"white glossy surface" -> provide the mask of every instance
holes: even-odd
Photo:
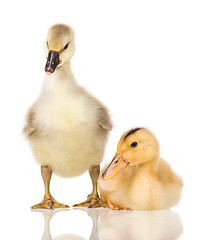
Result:
[[[86,210],[70,210],[72,215],[76,213],[76,211],[85,211],[92,222],[91,232],[89,238],[83,238],[83,236],[73,233],[62,232],[57,236],[52,236],[51,232],[54,228],[54,225],[50,227],[51,220],[55,214],[58,214],[58,218],[61,213],[56,213],[52,211],[46,210],[40,211],[43,215],[45,220],[44,229],[42,240],[65,240],[69,239],[74,240],[74,239],[79,240],[83,239],[98,240],[100,239],[105,240],[110,240],[127,239],[132,240],[136,239],[145,240],[161,240],[159,239],[169,240],[178,239],[182,232],[182,226],[181,221],[177,213],[169,210],[148,212],[144,211],[114,211],[106,209],[94,209]],[[67,210],[63,215],[64,219],[63,220],[67,219],[68,214]],[[70,231],[70,227],[66,227],[66,231]],[[78,224],[76,233],[79,232],[79,226]]]
[[[42,238],[45,224],[42,214],[30,211],[30,206],[41,201],[44,193],[43,183],[40,174],[40,168],[34,160],[28,145],[21,135],[21,130],[24,124],[24,117],[27,109],[39,94],[44,74],[45,60],[43,50],[43,43],[49,26],[56,22],[68,23],[75,29],[77,50],[72,62],[72,68],[78,82],[101,100],[109,108],[114,124],[114,128],[110,136],[102,165],[107,164],[112,158],[115,153],[117,142],[122,133],[130,128],[137,126],[146,126],[155,133],[161,146],[161,155],[184,180],[184,186],[182,199],[179,205],[173,209],[174,213],[152,218],[152,213],[141,213],[101,212],[97,225],[100,239],[109,239],[123,234],[142,238],[149,235],[166,239],[168,233],[177,240],[183,226],[182,240],[201,239],[200,223],[201,207],[201,155],[200,150],[201,120],[200,110],[201,96],[200,91],[201,67],[201,34],[200,30],[201,14],[201,3],[197,0],[172,0],[166,1],[156,0],[128,1],[105,0],[99,1],[90,0],[82,1],[67,0],[19,1],[1,1],[0,27],[1,31],[0,44],[0,70],[1,74],[0,97],[1,122],[0,127],[0,217],[1,221],[0,239],[23,239],[37,240]],[[62,234],[76,234],[85,239],[89,239],[92,231],[92,219],[83,210],[71,210],[56,213],[50,223],[50,232],[53,239]],[[91,184],[88,173],[76,178],[63,179],[53,175],[51,183],[51,191],[56,200],[71,205],[85,200],[91,189]],[[164,221],[164,225],[159,223],[157,232],[155,228],[159,219],[169,219]],[[178,228],[172,225],[171,217],[178,223]],[[150,232],[150,226],[153,226],[153,232]],[[133,222],[135,228],[129,225]]]

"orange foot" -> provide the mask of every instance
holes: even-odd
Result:
[[[125,207],[118,206],[110,201],[111,200],[107,199],[107,203],[110,209],[115,210],[129,210],[129,208],[125,208]]]

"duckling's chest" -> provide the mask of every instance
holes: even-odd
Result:
[[[157,195],[157,186],[154,174],[150,172],[144,172],[136,174],[136,175],[131,183],[130,187],[131,197],[132,200],[134,205],[134,208],[137,209],[152,210],[155,204],[155,199],[157,198],[156,193]]]

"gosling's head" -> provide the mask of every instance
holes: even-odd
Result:
[[[70,60],[74,54],[75,50],[74,33],[72,28],[71,27],[64,24],[54,24],[49,30],[47,35],[47,39],[45,43],[45,49],[47,60],[46,67],[45,65],[45,70],[48,75],[53,73],[58,67],[62,66],[65,62]]]
[[[159,156],[159,145],[157,140],[153,134],[148,130],[144,128],[136,128],[128,131],[122,135],[118,144],[117,149],[115,156],[110,164],[105,171],[102,176],[104,179],[108,179],[112,177],[125,168],[127,168],[138,165],[157,161]]]

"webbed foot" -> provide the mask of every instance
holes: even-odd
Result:
[[[94,197],[87,197],[89,198],[85,201],[78,204],[73,205],[73,207],[80,207],[93,208],[97,208],[101,207],[108,208],[108,204],[104,202],[98,197],[92,198]]]
[[[45,197],[42,202],[31,207],[33,209],[51,209],[53,210],[57,208],[69,208],[69,206],[58,202],[51,196],[52,197]]]

